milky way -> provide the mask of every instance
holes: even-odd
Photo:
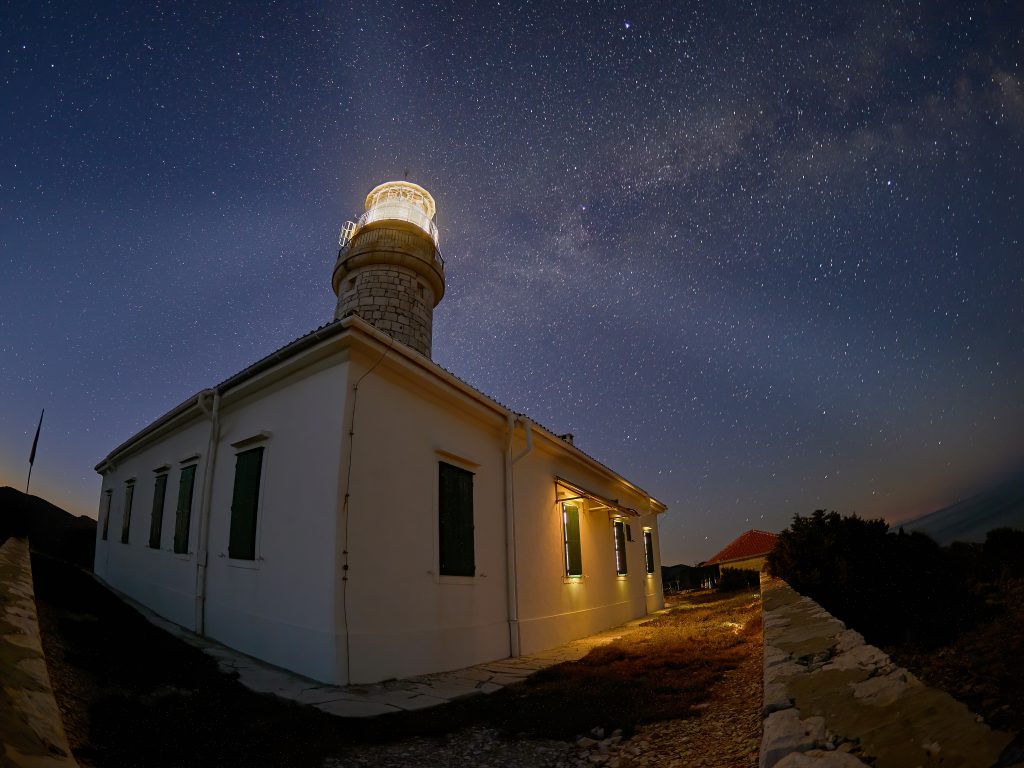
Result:
[[[111,5],[8,3],[0,33],[0,275],[0,483],[22,487],[36,418],[47,408],[32,488],[74,511],[95,515],[100,481],[91,468],[106,452],[175,404],[331,318],[335,300],[329,282],[340,224],[359,215],[366,192],[381,181],[408,176],[436,197],[448,292],[435,312],[434,358],[478,388],[559,433],[573,432],[579,446],[670,505],[662,524],[664,562],[705,560],[746,528],[777,530],[819,506],[899,521],[950,503],[1024,466],[1024,70],[1024,12],[1019,3],[875,4],[579,3],[494,4],[184,3]]]

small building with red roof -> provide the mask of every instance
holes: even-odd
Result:
[[[759,530],[753,529],[740,535],[703,565],[719,565],[721,569],[763,570],[766,556],[774,547],[778,538],[777,534]]]

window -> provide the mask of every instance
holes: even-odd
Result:
[[[473,508],[473,473],[445,462],[439,462],[439,575],[462,576],[475,576]]]
[[[237,454],[231,513],[228,555],[231,559],[255,560],[255,550],[257,526],[257,514],[264,447],[260,446]]]
[[[583,575],[582,567],[580,526],[579,517],[579,510],[577,506],[563,503],[563,519],[565,574],[569,577],[579,577]]]
[[[181,469],[179,484],[175,521],[174,552],[178,554],[187,554],[188,552],[190,522],[196,465],[191,465]]]
[[[167,474],[159,474],[156,478],[155,483],[149,540],[149,548],[159,549],[161,545],[162,523],[166,492],[167,478]]]
[[[627,574],[626,546],[625,531],[625,523],[620,520],[613,521],[613,527],[615,550],[616,570],[618,575],[623,575]]]
[[[129,543],[130,522],[134,490],[134,482],[129,482],[126,486],[124,507],[122,521],[121,542],[125,544]]]
[[[651,529],[644,529],[643,536],[645,549],[646,571],[649,575],[655,573],[655,563],[653,545],[653,537]]]
[[[102,540],[107,540],[108,538],[109,520],[112,501],[112,490],[108,489],[104,493],[105,498],[104,503],[104,508],[102,532]]]
[[[626,541],[632,542],[633,540],[630,523],[625,524],[625,531]]]

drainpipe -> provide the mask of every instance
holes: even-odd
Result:
[[[197,405],[211,423],[203,477],[203,485],[198,525],[199,535],[197,554],[196,587],[195,594],[195,633],[200,636],[205,635],[205,613],[207,574],[209,528],[211,513],[213,472],[215,468],[216,452],[219,436],[219,416],[220,392],[215,389],[206,389],[197,396]],[[206,408],[205,397],[212,394],[212,407]]]
[[[512,413],[507,413],[507,421],[505,455],[505,496],[507,563],[507,599],[510,645],[510,656],[520,656],[520,641],[518,611],[515,520],[514,499],[514,478],[513,471],[514,465],[532,450],[532,433],[530,420],[522,419],[526,441],[526,448],[513,458],[512,449],[515,426],[518,421]]]

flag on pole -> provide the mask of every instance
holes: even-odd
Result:
[[[29,467],[25,493],[28,494],[30,485],[32,471],[42,422],[45,409],[42,409],[33,442],[29,458]]]
[[[42,419],[46,409],[42,409],[33,442],[29,458],[30,467],[33,463],[36,455],[37,446],[41,428]]]

